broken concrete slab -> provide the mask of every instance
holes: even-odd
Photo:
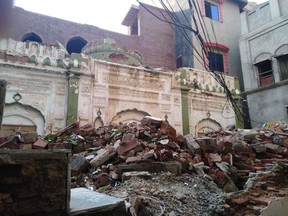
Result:
[[[262,210],[261,215],[264,216],[274,216],[277,211],[277,216],[287,216],[288,210],[288,197],[284,197],[284,198],[274,200],[269,203],[268,207]]]
[[[104,194],[96,192],[83,188],[75,188],[71,190],[70,212],[69,216],[84,215],[98,215],[121,216],[125,216],[126,212],[125,201],[122,199],[114,197]]]

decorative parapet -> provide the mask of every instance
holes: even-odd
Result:
[[[140,54],[136,52],[131,52],[119,47],[113,39],[105,39],[103,44],[88,44],[84,50],[83,53],[92,57],[99,60],[104,60],[110,62],[111,62],[122,64],[131,65],[137,66],[142,65],[141,60],[142,58]]]
[[[190,68],[180,68],[173,76],[173,87],[176,88],[185,88],[188,90],[198,92],[207,92],[224,94],[224,90],[216,80],[211,76],[211,72]],[[225,75],[225,80],[228,87],[232,92],[233,93],[237,95],[240,93],[239,89],[235,89],[235,78],[230,76]]]
[[[31,64],[36,65],[39,67],[48,67],[65,68],[63,69],[71,68],[75,70],[86,70],[88,67],[87,63],[88,59],[80,55],[74,54],[70,56],[66,55],[67,51],[63,47],[59,46],[53,46],[43,45],[36,42],[25,42],[17,41],[10,39],[2,38],[0,41],[0,62],[10,62],[23,64],[27,64],[27,65]]]

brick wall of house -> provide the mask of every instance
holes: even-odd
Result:
[[[70,190],[70,168],[68,168],[69,164],[69,151],[61,150],[0,150],[0,215],[7,215],[36,216],[40,215],[47,216],[60,216],[67,215],[69,210]]]
[[[98,43],[102,43],[105,38],[113,38],[119,46],[131,51],[136,51],[140,53],[143,59],[142,63],[145,65],[150,65],[154,67],[162,67],[170,69],[175,69],[174,50],[174,30],[168,25],[158,20],[147,12],[144,8],[140,7],[141,32],[141,36],[130,36],[102,29],[89,25],[76,23],[27,11],[20,8],[15,7],[12,13],[11,19],[9,20],[9,25],[7,28],[6,35],[12,39],[20,41],[25,34],[33,32],[40,36],[44,44],[55,45],[57,40],[65,46],[71,37],[79,36],[89,42]],[[154,10],[158,11],[158,9],[151,7]]]
[[[143,47],[142,54],[144,57],[149,56],[149,61],[154,64],[157,64],[157,62],[163,62],[164,64],[158,66],[166,66],[169,68],[176,68],[175,51],[175,33],[174,29],[172,29],[170,25],[161,21],[154,17],[142,6],[139,7],[140,30],[140,34],[141,40]],[[157,16],[164,20],[163,14],[166,14],[166,17],[169,21],[169,16],[162,10],[158,8],[146,5],[145,6]]]

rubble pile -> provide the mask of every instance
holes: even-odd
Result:
[[[237,216],[252,215],[260,215],[267,206],[274,200],[280,199],[288,196],[288,163],[279,162],[275,164],[267,171],[256,173],[250,173],[250,178],[247,182],[244,190],[240,192],[227,194],[225,197],[225,202],[229,207],[224,209],[225,211],[224,215],[233,215]],[[279,209],[274,209],[277,211],[272,215],[287,215],[287,213],[283,212]]]
[[[288,130],[287,123],[279,122],[272,124],[266,124],[262,129],[243,130],[237,129],[233,126],[208,134],[204,137],[195,137],[190,134],[184,136],[176,134],[176,130],[166,121],[152,117],[144,117],[140,124],[134,123],[104,126],[96,129],[88,125],[81,127],[76,123],[70,125],[58,133],[48,135],[45,139],[29,140],[32,148],[40,149],[53,148],[65,148],[72,149],[71,172],[71,187],[85,187],[95,191],[104,189],[112,195],[114,188],[119,188],[119,184],[125,188],[128,197],[138,200],[137,208],[144,208],[153,215],[152,208],[148,209],[148,205],[158,199],[163,201],[154,203],[162,212],[165,205],[165,215],[178,209],[175,216],[187,211],[193,213],[192,209],[198,209],[185,200],[194,200],[193,196],[198,196],[197,200],[202,200],[199,204],[198,214],[204,206],[210,210],[202,213],[208,215],[212,212],[232,214],[242,208],[238,206],[245,206],[250,209],[249,204],[259,204],[256,198],[249,195],[250,200],[245,198],[243,202],[235,196],[226,197],[226,203],[221,199],[222,195],[216,187],[212,189],[214,183],[226,193],[235,192],[246,187],[247,182],[251,177],[251,173],[263,172],[269,170],[278,163],[286,164],[288,160]],[[19,149],[25,144],[24,135],[19,133],[11,138],[3,138],[1,147],[14,147],[20,143]],[[193,190],[189,195],[184,191],[182,195],[187,198],[182,200],[175,197],[180,184],[186,191]],[[207,193],[204,197],[195,195],[194,185],[205,188],[203,193]],[[270,189],[270,181],[266,179],[264,184],[259,184]],[[207,197],[215,197],[220,196],[212,202],[207,201]],[[179,184],[175,190],[169,184]],[[266,206],[267,202],[260,202],[260,206]],[[174,174],[170,177],[165,176],[167,172]],[[173,207],[172,200],[180,205]],[[161,190],[160,185],[166,185],[166,189]],[[145,201],[144,197],[151,197],[150,201]],[[129,189],[129,185],[135,184],[134,188]],[[273,179],[274,183],[281,179]]]

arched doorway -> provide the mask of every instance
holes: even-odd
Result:
[[[72,37],[67,43],[66,47],[69,54],[74,53],[81,53],[82,48],[87,44],[87,41],[81,37],[79,36],[75,36],[77,37]]]

